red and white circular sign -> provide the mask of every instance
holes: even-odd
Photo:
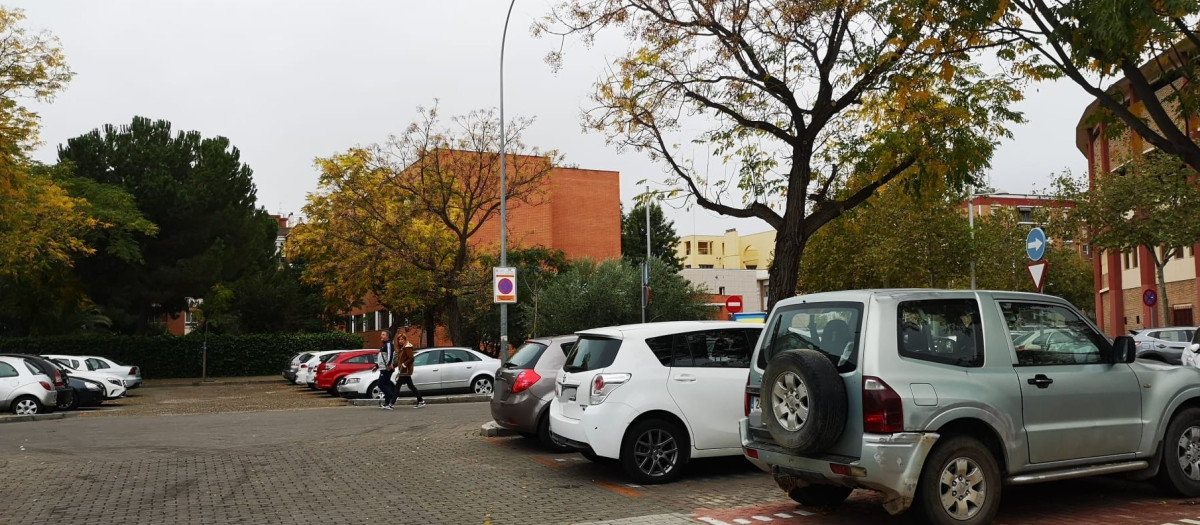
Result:
[[[731,313],[737,313],[741,312],[743,308],[742,297],[739,295],[734,295],[727,298],[725,304],[725,308]]]

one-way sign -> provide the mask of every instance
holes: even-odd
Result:
[[[1041,228],[1035,227],[1028,233],[1026,241],[1027,255],[1029,259],[1035,262],[1041,260],[1045,253],[1047,241],[1045,233]]]

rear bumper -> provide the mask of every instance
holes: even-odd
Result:
[[[548,401],[532,395],[525,395],[528,391],[509,396],[503,400],[499,400],[495,394],[490,401],[490,410],[493,419],[500,427],[517,432],[526,433],[533,433],[538,432],[539,418]]]
[[[596,405],[588,405],[579,419],[571,419],[564,416],[562,412],[561,403],[555,400],[550,402],[550,428],[552,433],[566,445],[576,448],[586,448],[577,445],[584,444],[599,456],[610,458],[620,458],[620,451],[624,434],[629,425],[640,413],[629,405],[617,402],[609,401]]]
[[[790,452],[760,435],[766,430],[750,428],[749,419],[742,419],[739,423],[743,451],[747,458],[769,468],[777,484],[785,491],[813,484],[825,484],[868,489],[883,493],[885,497],[884,507],[892,514],[902,513],[911,505],[926,456],[940,436],[934,433],[907,432],[891,434],[864,434],[860,457],[828,455],[801,456]]]

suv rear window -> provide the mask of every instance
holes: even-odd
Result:
[[[826,355],[841,374],[857,369],[863,305],[855,302],[826,302],[822,303],[801,303],[779,308],[775,311],[768,327],[756,365],[764,370],[768,362],[774,355],[789,349],[809,349],[816,350]]]
[[[581,337],[568,354],[562,370],[571,373],[589,371],[604,368],[612,364],[621,344],[621,340],[616,339],[593,337]]]
[[[534,368],[536,363],[542,354],[546,350],[547,345],[537,342],[529,341],[519,347],[510,359],[508,364],[509,368],[518,369],[529,369]]]

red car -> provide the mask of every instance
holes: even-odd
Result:
[[[315,374],[315,388],[328,391],[331,395],[338,395],[336,388],[338,383],[347,375],[359,371],[373,368],[378,350],[354,350],[340,353],[327,361],[318,365]]]

